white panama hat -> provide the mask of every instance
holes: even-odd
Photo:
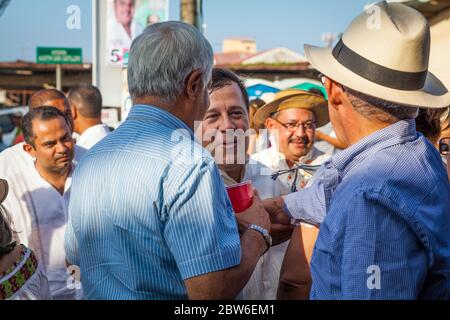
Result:
[[[427,108],[442,108],[450,106],[450,93],[443,83],[428,70],[431,40],[429,24],[423,15],[414,9],[399,3],[388,3],[384,1],[373,5],[353,20],[341,39],[334,48],[321,48],[305,45],[305,54],[311,65],[329,78],[347,87],[364,94],[399,104],[417,106]]]

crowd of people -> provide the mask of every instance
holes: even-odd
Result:
[[[149,299],[153,300],[214,299],[272,300],[277,299],[450,299],[450,193],[448,151],[450,91],[427,69],[430,45],[429,24],[420,13],[400,3],[378,2],[382,29],[367,28],[365,11],[355,19],[334,48],[304,47],[307,58],[318,71],[327,95],[317,90],[282,90],[270,101],[250,101],[242,79],[230,70],[214,68],[212,46],[198,30],[188,24],[173,21],[153,24],[132,42],[128,67],[128,86],[134,104],[127,119],[113,133],[101,120],[102,96],[96,87],[82,84],[65,93],[53,89],[36,92],[29,101],[29,112],[21,121],[22,141],[0,152],[0,299],[105,300]],[[236,214],[226,189],[250,181],[254,192],[251,206]],[[379,51],[376,43],[392,43]]]

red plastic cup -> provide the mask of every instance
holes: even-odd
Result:
[[[235,213],[240,213],[248,209],[252,205],[253,199],[253,189],[251,181],[247,181],[238,184],[227,187],[226,189],[231,202]]]

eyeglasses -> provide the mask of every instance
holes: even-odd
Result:
[[[300,125],[304,131],[313,131],[316,127],[316,122],[314,121],[309,121],[302,123],[303,122],[293,123],[283,123],[278,120],[274,118],[271,118],[275,121],[281,125],[286,129],[291,132],[295,132],[299,129]]]
[[[444,137],[446,138],[442,138],[439,143],[439,150],[442,155],[448,155],[450,152],[450,137]]]

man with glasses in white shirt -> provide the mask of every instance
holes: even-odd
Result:
[[[253,185],[258,191],[262,199],[272,198],[289,194],[305,187],[316,171],[329,156],[314,147],[316,127],[324,126],[329,120],[326,102],[323,96],[300,90],[286,90],[278,93],[273,101],[260,108],[255,114],[255,122],[263,124],[269,130],[269,134],[274,138],[275,144],[269,148],[251,156],[250,161],[246,175],[246,179],[252,181]],[[260,260],[251,279],[243,291],[244,299],[259,300],[276,300],[281,267],[289,241],[277,245],[273,246]],[[302,234],[309,234],[307,238],[303,237],[305,248],[313,247],[317,233],[317,228],[305,224],[297,227],[293,234],[299,233],[301,229],[306,229]],[[312,250],[305,250],[306,256],[311,254]]]

